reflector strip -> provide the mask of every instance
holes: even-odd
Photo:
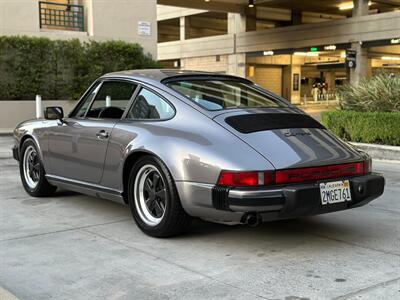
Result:
[[[315,167],[295,169],[279,170],[275,171],[275,183],[277,184],[294,183],[312,181],[350,176],[364,175],[365,173],[364,162],[357,162],[355,163],[349,163],[345,164]]]

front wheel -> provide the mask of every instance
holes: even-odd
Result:
[[[45,176],[45,171],[36,145],[32,139],[27,139],[22,145],[21,149],[20,170],[20,174],[23,185],[27,193],[32,196],[37,197],[49,196],[55,192],[56,187],[50,184],[47,180]]]
[[[131,171],[129,179],[129,186],[128,191],[129,203],[132,214],[139,228],[145,233],[151,236],[158,237],[165,237],[177,235],[182,233],[190,226],[191,217],[183,210],[173,179],[164,163],[157,158],[150,156],[145,156],[137,162]]]

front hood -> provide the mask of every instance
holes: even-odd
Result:
[[[299,113],[293,110],[285,110],[280,109],[274,110],[271,109],[267,110],[257,110],[255,111],[247,110],[240,112],[236,111],[231,113],[227,113],[217,116],[214,120],[238,137],[257,151],[262,155],[277,169],[293,168],[335,164],[359,161],[363,159],[362,154],[346,143],[342,142],[320,124],[307,115]]]

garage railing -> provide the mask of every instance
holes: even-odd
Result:
[[[39,6],[40,28],[44,28],[64,30],[81,31],[85,31],[84,24],[84,5],[64,4],[51,2],[39,1]]]

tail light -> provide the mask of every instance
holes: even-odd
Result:
[[[278,184],[297,183],[315,181],[336,178],[358,176],[364,175],[371,172],[371,160],[365,160],[367,161],[334,165],[315,167],[269,171],[247,171],[243,172],[231,171],[221,171],[217,185],[222,186],[241,187],[268,186]]]
[[[273,172],[265,171],[235,172],[237,171],[222,171],[219,176],[218,185],[223,186],[236,186],[240,187],[251,186],[260,186],[269,185],[274,183]]]

